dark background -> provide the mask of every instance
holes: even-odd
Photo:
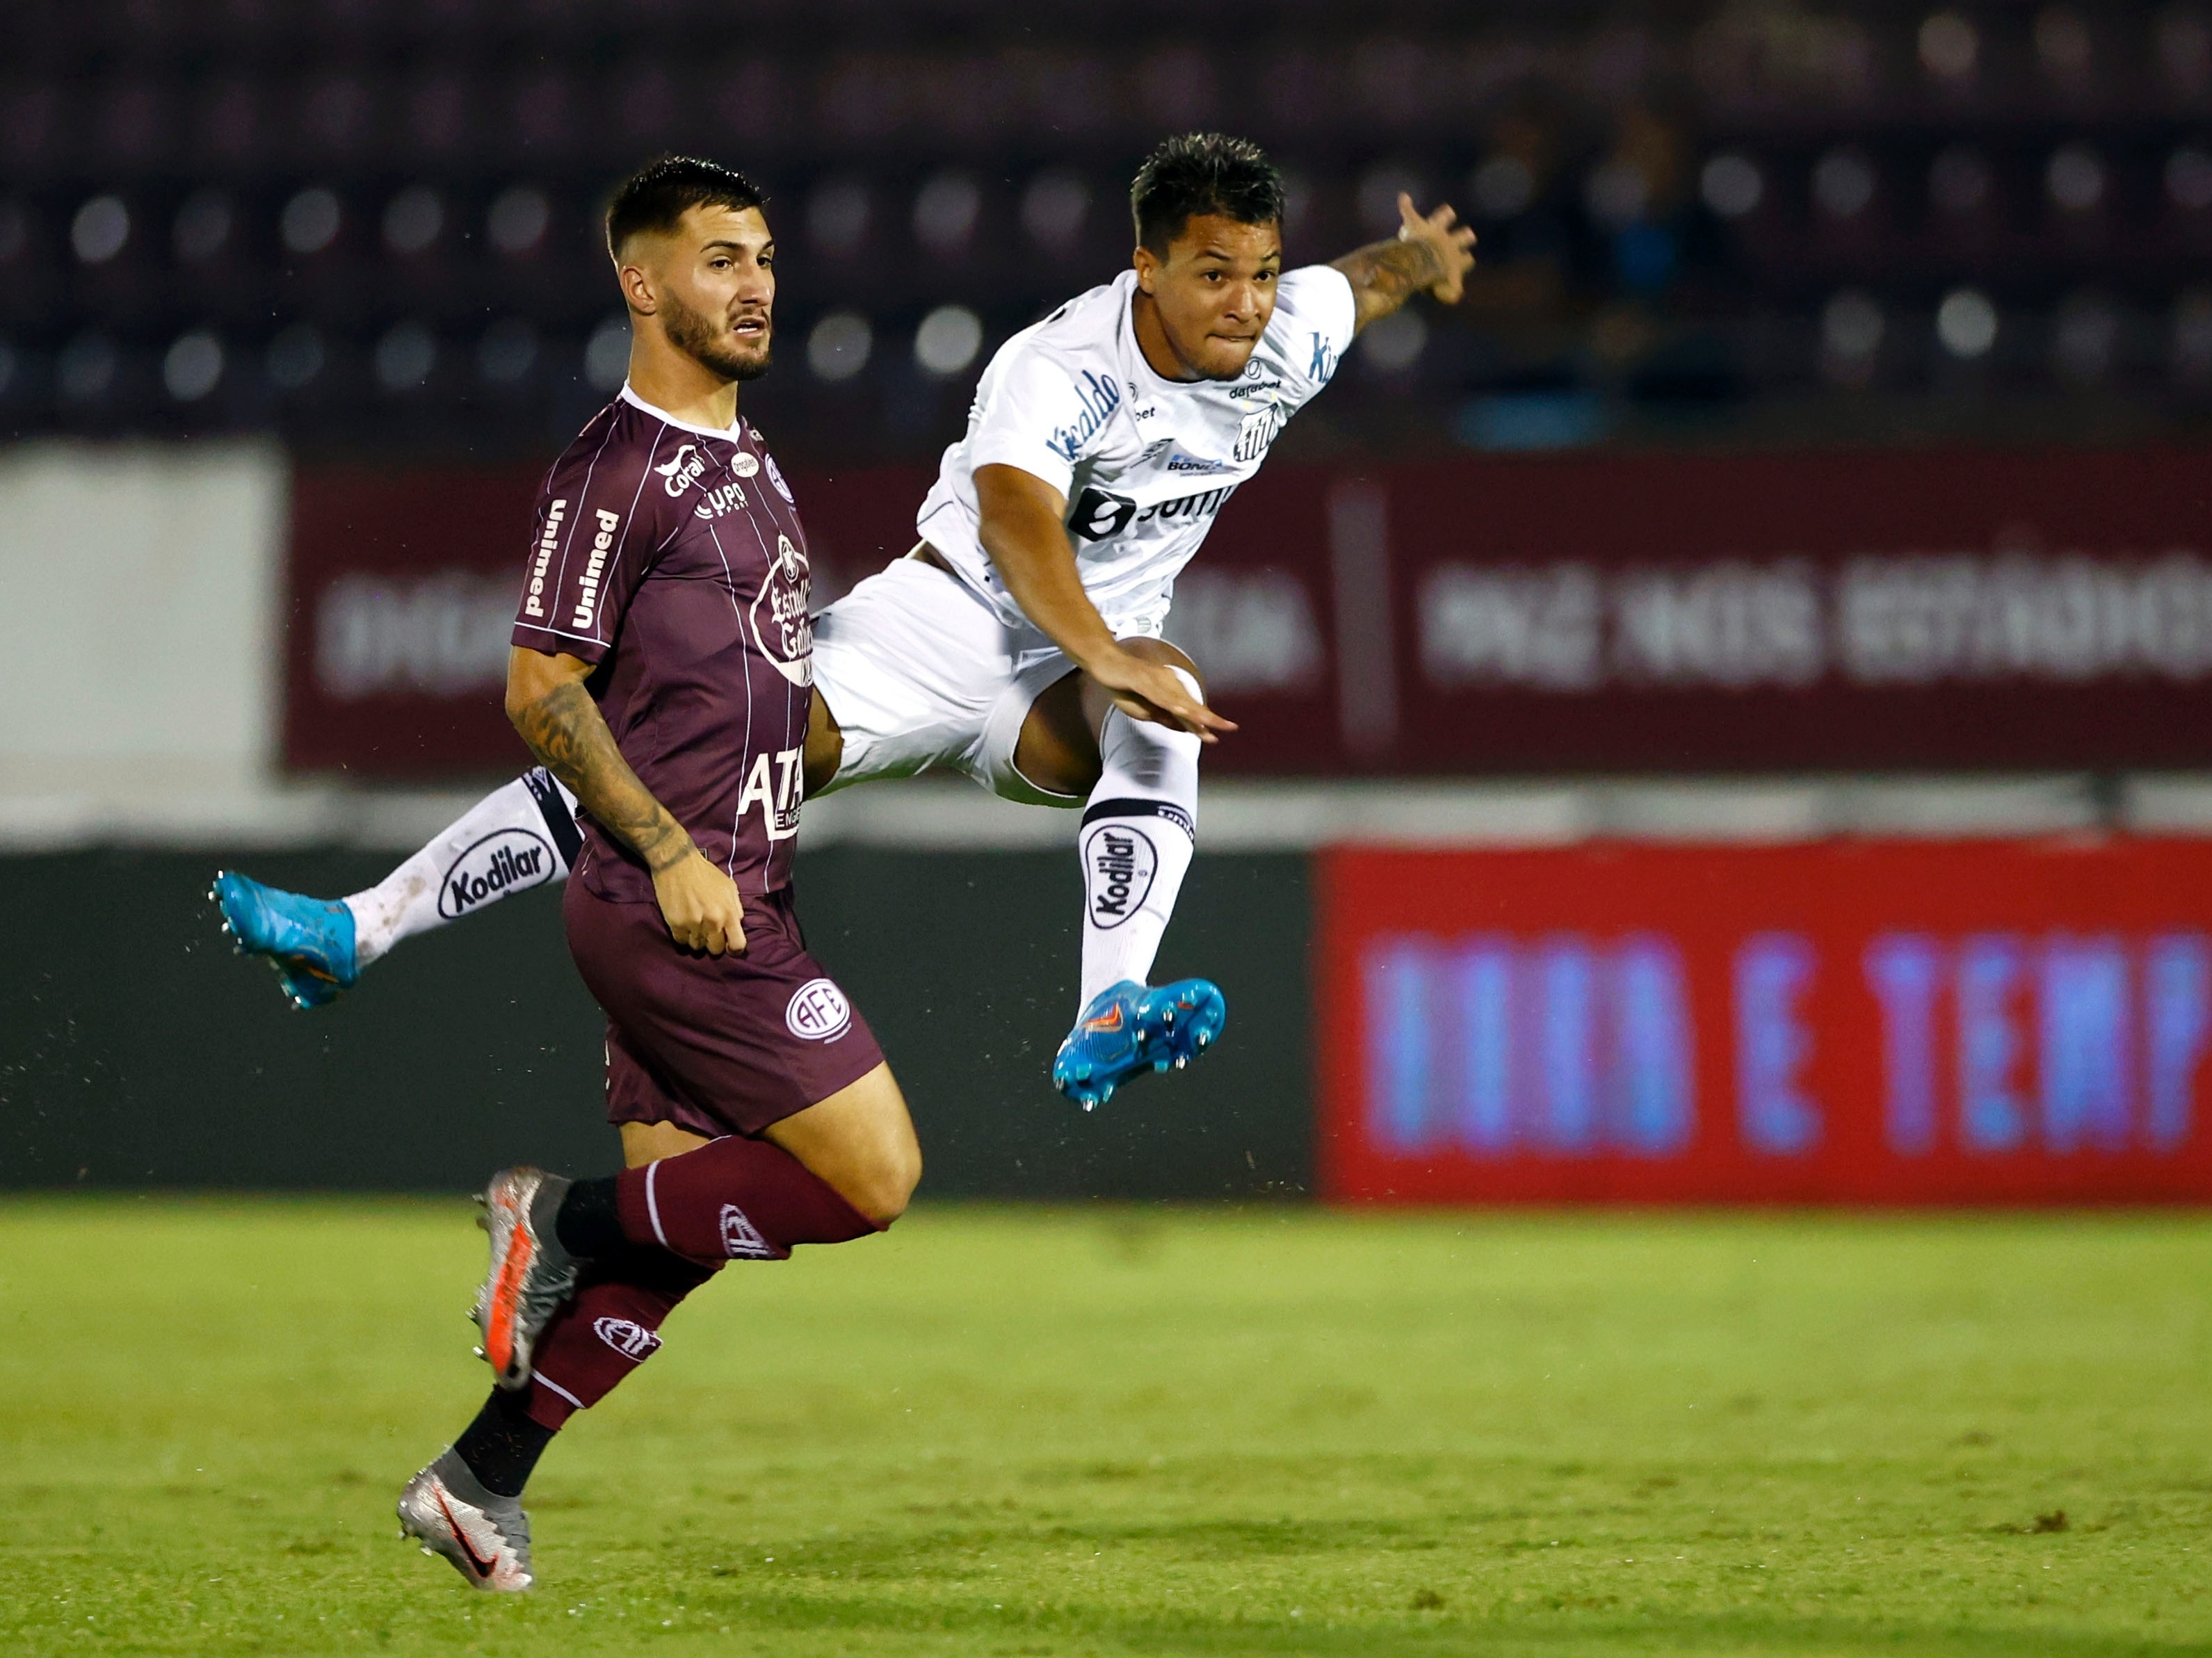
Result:
[[[107,852],[0,859],[0,904],[15,944],[0,962],[0,1185],[470,1190],[497,1165],[532,1160],[568,1171],[611,1169],[618,1150],[602,1114],[602,1020],[569,963],[555,895],[532,892],[402,947],[335,1005],[306,1015],[286,1008],[265,968],[231,956],[204,890],[221,859],[199,853]],[[1052,1091],[1048,1067],[1073,1007],[1077,869],[1064,853],[916,854],[833,847],[801,858],[801,915],[811,944],[871,1022],[908,1091],[926,1157],[925,1196],[1195,1198],[1303,1195],[1311,1184],[1306,859],[1293,856],[1202,856],[1194,867],[1157,978],[1202,969],[1224,984],[1232,1017],[1220,1048],[1170,1088],[1140,1081],[1088,1117]],[[258,878],[325,895],[356,890],[384,872],[385,855],[328,852],[246,857],[239,864]]]

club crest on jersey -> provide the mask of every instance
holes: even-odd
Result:
[[[828,977],[818,977],[802,985],[793,995],[787,1009],[787,1024],[793,1035],[807,1040],[826,1042],[840,1038],[850,1029],[852,1016],[851,1005],[842,990]]]
[[[775,490],[788,503],[795,504],[792,490],[786,481],[772,455],[764,457],[763,463],[768,478]]]
[[[525,829],[507,827],[475,842],[457,857],[441,878],[437,911],[443,919],[453,920],[507,893],[542,884],[553,878],[557,865],[551,848],[542,838]]]
[[[756,647],[764,659],[793,684],[806,685],[812,683],[810,561],[787,534],[778,533],[777,548],[748,615]]]
[[[600,1316],[593,1324],[594,1333],[609,1346],[620,1355],[635,1362],[641,1362],[659,1348],[662,1342],[659,1335],[630,1320]]]
[[[1243,416],[1233,455],[1238,462],[1249,462],[1261,459],[1286,420],[1279,404],[1271,404],[1267,407]]]
[[[1072,384],[1079,407],[1076,419],[1054,428],[1046,439],[1047,445],[1072,465],[1076,461],[1084,445],[1103,429],[1107,421],[1121,404],[1123,394],[1119,383],[1112,377],[1085,369],[1079,383]]]
[[[653,470],[663,478],[665,493],[672,497],[678,495],[689,489],[706,471],[706,461],[696,445],[687,443],[681,446],[669,462]]]
[[[1146,898],[1158,871],[1157,848],[1140,829],[1107,821],[1096,825],[1083,837],[1082,853],[1091,925],[1108,931],[1126,922]]]

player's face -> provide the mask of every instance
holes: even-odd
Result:
[[[1193,378],[1228,381],[1242,374],[1272,316],[1281,265],[1280,229],[1275,223],[1246,224],[1217,215],[1191,217],[1163,259],[1140,246],[1133,255],[1140,288],[1153,299],[1170,348]]]
[[[702,206],[687,210],[673,235],[663,239],[655,271],[659,318],[671,344],[712,371],[734,381],[756,380],[770,367],[775,245],[761,210]]]

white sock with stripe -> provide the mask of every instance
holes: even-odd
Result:
[[[1085,810],[1079,840],[1085,889],[1079,1012],[1103,990],[1127,979],[1146,984],[1194,854],[1200,739],[1194,734],[1129,718],[1117,709],[1107,714],[1099,736],[1103,772]],[[1197,693],[1192,676],[1176,669]]]

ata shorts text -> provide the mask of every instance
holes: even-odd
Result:
[[[607,1015],[607,1100],[609,1121],[667,1121],[701,1136],[755,1135],[857,1081],[883,1062],[882,1050],[848,997],[803,946],[788,887],[744,901],[745,951],[718,957],[682,950],[675,944],[656,903],[617,902],[591,890],[588,878],[568,881],[562,903],[570,950],[586,987]]]

